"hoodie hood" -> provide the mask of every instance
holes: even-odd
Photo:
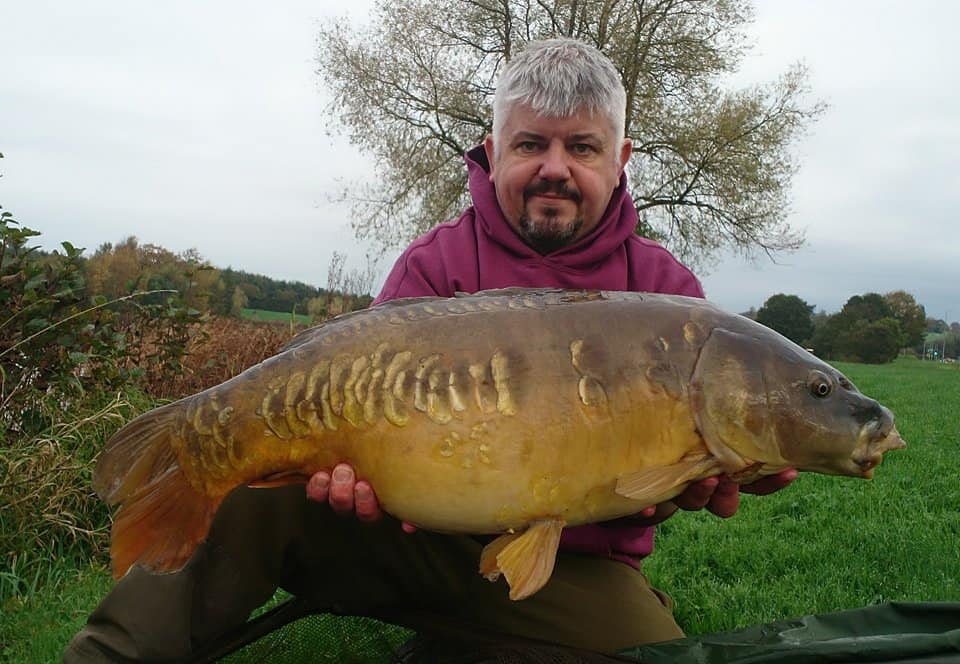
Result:
[[[623,176],[598,224],[587,236],[544,257],[525,244],[510,226],[500,209],[485,153],[481,146],[468,152],[465,158],[473,203],[458,218],[439,224],[411,244],[396,261],[375,303],[396,298],[429,295],[451,297],[456,293],[508,287],[543,287],[658,292],[703,297],[702,288],[694,275],[658,243],[635,235],[637,216]]]
[[[594,229],[576,242],[546,255],[541,255],[527,245],[507,222],[498,203],[495,186],[490,180],[490,167],[484,148],[480,145],[467,152],[465,158],[468,169],[469,187],[479,225],[491,241],[501,245],[504,250],[518,260],[532,260],[544,265],[565,270],[585,271],[592,269],[609,258],[610,254],[622,248],[625,241],[634,234],[638,220],[633,202],[627,191],[626,175],[623,174],[600,221]]]

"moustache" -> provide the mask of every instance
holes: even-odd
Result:
[[[529,186],[524,189],[524,200],[526,201],[533,196],[537,195],[548,194],[567,198],[576,203],[581,203],[582,197],[579,192],[569,187],[565,183],[545,180]]]

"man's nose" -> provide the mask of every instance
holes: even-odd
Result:
[[[568,156],[564,145],[557,142],[551,142],[543,154],[539,174],[540,178],[547,180],[566,180],[570,178],[570,173],[568,161]]]

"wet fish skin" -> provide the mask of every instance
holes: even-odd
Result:
[[[885,451],[903,446],[888,410],[864,396],[836,370],[770,330],[699,299],[636,293],[509,289],[453,298],[399,300],[340,318],[301,334],[284,351],[225,383],[143,415],[116,434],[98,464],[94,485],[105,501],[122,504],[113,531],[114,574],[121,575],[136,561],[160,572],[180,568],[204,536],[218,504],[235,486],[260,481],[284,483],[345,461],[374,486],[382,507],[394,516],[440,532],[509,533],[480,563],[486,576],[506,573],[513,597],[528,596],[548,580],[561,526],[617,518],[670,498],[697,479],[722,472],[748,480],[786,468],[869,477]]]

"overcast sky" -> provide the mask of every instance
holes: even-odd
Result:
[[[0,153],[0,203],[23,224],[42,232],[42,245],[53,249],[64,239],[88,249],[132,235],[175,251],[195,248],[213,264],[324,286],[332,251],[348,254],[350,267],[363,267],[368,248],[353,239],[347,207],[329,202],[341,183],[366,176],[373,157],[357,153],[342,136],[330,135],[325,92],[315,72],[315,42],[318,23],[348,11],[354,21],[362,23],[373,1],[334,2],[142,1],[129,0],[66,2],[0,0]],[[736,80],[745,83],[770,81],[797,60],[810,66],[813,93],[830,107],[796,148],[802,168],[794,180],[791,224],[806,231],[807,246],[798,252],[751,263],[738,258],[724,261],[701,277],[708,297],[731,311],[744,311],[778,292],[797,294],[818,309],[837,311],[854,294],[902,289],[912,293],[932,317],[960,320],[960,244],[955,217],[960,204],[960,50],[955,32],[960,22],[960,4],[952,1],[760,0],[750,34],[755,45]],[[379,263],[381,282],[396,252]]]

